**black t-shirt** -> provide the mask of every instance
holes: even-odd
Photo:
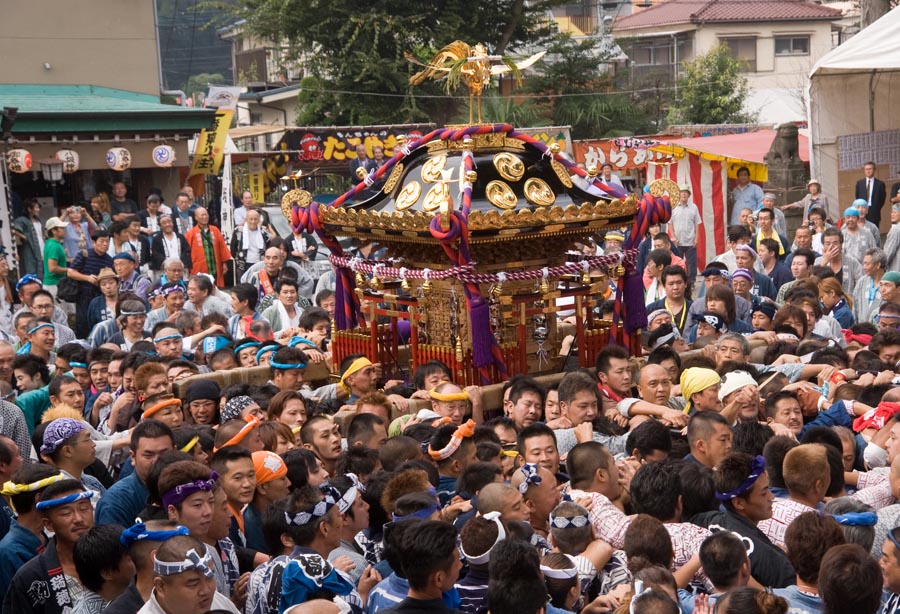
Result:
[[[742,540],[747,548],[751,566],[751,576],[764,586],[774,588],[784,588],[795,583],[795,572],[783,551],[773,544],[763,532],[745,518],[730,511],[708,512],[694,517],[691,521],[712,531],[726,530],[737,534]]]
[[[458,610],[450,608],[444,604],[442,600],[420,600],[407,597],[397,605],[380,611],[384,614],[458,614]]]
[[[140,210],[137,204],[132,200],[126,198],[124,201],[120,202],[114,199],[110,201],[111,217],[123,213],[134,215],[136,215]]]
[[[134,614],[143,607],[145,603],[133,582],[123,593],[110,602],[108,606],[104,609],[104,613],[115,614]]]
[[[900,182],[897,182],[892,185],[891,189],[890,198],[892,199],[896,197],[900,191]]]

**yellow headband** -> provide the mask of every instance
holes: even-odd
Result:
[[[432,389],[429,393],[431,399],[444,402],[459,401],[469,401],[469,396],[465,390],[455,393],[442,393],[436,392],[436,389]]]
[[[194,436],[184,447],[180,448],[180,451],[187,453],[190,452],[199,440],[199,436]]]
[[[345,391],[349,392],[349,387],[346,383],[346,379],[355,373],[363,369],[364,368],[373,364],[367,357],[363,356],[358,358],[352,362],[341,377],[339,384]]]
[[[501,450],[500,454],[502,455],[500,456],[512,457],[516,457],[519,455],[518,451],[514,450]]]
[[[714,371],[710,369],[697,367],[693,367],[685,370],[681,376],[681,385],[682,395],[687,402],[684,413],[689,413],[692,407],[691,397],[693,393],[698,393],[721,382],[720,376]]]
[[[59,474],[28,484],[16,484],[11,481],[5,483],[0,494],[7,496],[12,496],[28,492],[33,492],[44,488],[52,484],[60,481],[64,479],[63,474]]]

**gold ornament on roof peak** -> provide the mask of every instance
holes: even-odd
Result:
[[[439,80],[446,78],[447,91],[451,92],[461,83],[469,88],[469,124],[473,123],[474,110],[477,104],[478,123],[482,123],[481,102],[482,92],[490,83],[493,76],[509,72],[515,77],[516,81],[520,81],[520,71],[532,65],[544,56],[545,50],[517,62],[500,55],[489,55],[485,46],[481,42],[471,46],[467,43],[457,40],[445,46],[427,63],[421,62],[407,51],[404,56],[410,61],[425,68],[410,78],[410,85],[418,85],[429,79]]]

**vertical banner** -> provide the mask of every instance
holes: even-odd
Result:
[[[218,174],[223,160],[226,141],[234,111],[219,109],[215,115],[212,128],[201,130],[195,146],[193,162],[191,167],[190,176],[212,174]]]
[[[265,172],[251,172],[248,176],[248,189],[252,194],[254,203],[265,203]]]
[[[229,153],[224,155],[224,162],[222,174],[222,184],[220,204],[220,215],[221,231],[227,242],[230,241],[234,227],[234,203],[232,195],[232,167],[231,154]]]
[[[209,91],[204,101],[204,106],[208,108],[216,108],[216,113],[211,128],[202,130],[197,139],[190,176],[212,174],[218,174],[223,161],[226,141],[231,123],[242,88],[238,87],[228,87],[210,86]]]

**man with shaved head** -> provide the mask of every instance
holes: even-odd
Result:
[[[192,264],[191,269],[193,274],[204,273],[211,275],[216,281],[216,287],[225,287],[225,275],[228,269],[227,261],[233,259],[230,251],[219,228],[211,225],[208,211],[202,207],[198,207],[193,214],[197,225],[186,232],[184,236],[190,247]]]

